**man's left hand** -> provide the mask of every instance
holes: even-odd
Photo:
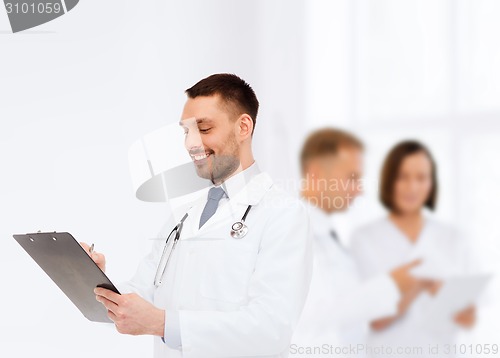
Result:
[[[97,288],[93,291],[96,295],[96,300],[102,303],[108,311],[108,316],[115,324],[118,333],[134,335],[153,335],[163,337],[164,335],[165,311],[158,308],[135,293],[129,294],[124,294],[120,295],[110,290],[102,288]]]

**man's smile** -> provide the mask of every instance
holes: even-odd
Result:
[[[190,153],[190,155],[194,163],[199,164],[201,164],[205,162],[208,157],[212,155],[212,152],[204,152],[200,153]]]

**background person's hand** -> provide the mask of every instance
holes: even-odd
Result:
[[[96,299],[103,304],[108,311],[108,316],[115,324],[117,331],[122,334],[139,335],[147,334],[164,337],[165,311],[158,308],[135,293],[129,294],[118,294],[110,290],[102,288],[96,288],[94,291],[96,295]]]
[[[426,290],[430,295],[434,296],[438,293],[441,288],[443,284],[443,282],[438,280],[423,280],[424,290]]]
[[[411,270],[422,263],[421,259],[417,259],[408,263],[398,267],[391,271],[390,275],[396,284],[400,292],[401,296],[398,306],[398,310],[396,315],[391,317],[386,317],[372,321],[370,324],[371,329],[375,331],[381,331],[386,329],[392,325],[396,321],[403,316],[416,298],[426,287],[424,281],[415,277],[411,274]]]
[[[402,296],[405,296],[412,293],[420,288],[420,284],[419,280],[412,275],[410,271],[414,268],[421,264],[422,260],[418,259],[398,267],[392,271],[390,274],[392,278],[397,285],[399,289]]]
[[[80,244],[93,260],[102,271],[105,272],[106,267],[106,263],[105,256],[101,253],[94,251],[90,254],[90,246],[84,242],[80,242]]]
[[[474,305],[472,305],[459,312],[454,316],[454,322],[458,325],[464,328],[468,328],[469,329],[473,327],[476,321],[476,309]]]

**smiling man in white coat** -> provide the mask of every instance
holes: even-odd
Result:
[[[155,335],[155,357],[287,357],[293,330],[300,315],[308,290],[312,268],[312,256],[309,220],[304,205],[275,187],[268,174],[261,172],[254,160],[251,147],[259,103],[252,88],[239,77],[229,74],[216,74],[202,80],[186,91],[188,97],[180,122],[185,134],[185,145],[193,160],[198,176],[212,180],[213,184],[209,191],[181,212],[174,213],[175,219],[166,224],[163,239],[155,244],[151,252],[140,264],[137,272],[131,281],[119,286],[122,296],[101,288],[95,289],[96,297],[108,310],[108,314],[120,333],[138,335]],[[92,257],[101,268],[105,268],[104,255],[91,252]]]

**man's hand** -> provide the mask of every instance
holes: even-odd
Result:
[[[458,312],[454,317],[454,320],[456,324],[463,327],[463,328],[467,328],[469,329],[473,327],[476,321],[476,311],[475,306],[472,305],[463,310]]]
[[[131,294],[126,294],[120,295],[110,290],[102,288],[96,288],[94,291],[96,295],[96,299],[104,305],[108,311],[108,317],[114,322],[118,332],[123,334],[138,335],[152,335],[164,337],[165,311],[156,307],[135,293]]]
[[[106,267],[106,263],[105,256],[102,254],[95,251],[94,250],[91,254],[90,250],[90,246],[84,242],[80,242],[80,244],[93,260],[102,271],[105,272]]]

